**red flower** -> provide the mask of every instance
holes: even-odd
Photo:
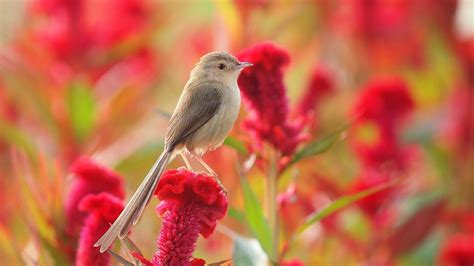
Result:
[[[358,120],[369,120],[381,125],[383,130],[388,130],[392,129],[392,126],[397,126],[399,122],[407,116],[414,108],[414,102],[410,94],[407,84],[401,79],[393,77],[394,78],[381,78],[375,79],[365,86],[356,101],[353,111],[353,115],[355,115]]]
[[[286,92],[286,87],[283,81],[283,70],[290,63],[290,58],[287,52],[281,48],[269,42],[264,42],[245,49],[238,54],[238,58],[242,61],[249,61],[255,65],[251,68],[245,69],[240,76],[238,82],[243,95],[244,101],[248,108],[250,113],[249,117],[245,121],[244,126],[260,141],[267,141],[280,151],[285,155],[291,154],[305,137],[301,132],[304,125],[303,123],[290,123],[288,120],[289,107]]]
[[[122,177],[109,169],[99,165],[95,162],[88,158],[82,157],[72,164],[70,172],[74,175],[74,179],[67,199],[66,198],[65,208],[67,223],[67,231],[69,234],[76,235],[83,224],[86,214],[81,211],[78,207],[80,202],[88,195],[93,194],[97,194],[102,192],[106,192],[111,195],[123,200],[125,196],[124,186]]]
[[[44,23],[35,23],[35,35],[41,43],[51,52],[59,58],[66,59],[81,59],[80,56],[86,56],[97,50],[106,50],[131,37],[144,29],[149,18],[145,1],[141,0],[96,0],[92,1],[88,0],[65,1],[55,0],[37,0],[32,3],[30,12],[33,17],[42,17]],[[106,9],[108,12],[101,12]]]
[[[334,83],[333,78],[330,72],[325,68],[321,66],[315,68],[311,74],[311,78],[308,86],[306,90],[302,96],[300,101],[297,107],[297,114],[305,117],[316,108],[321,99],[325,96],[334,91]]]
[[[421,7],[420,3],[406,0],[389,1],[381,0],[352,0],[345,3],[345,8],[341,10],[343,24],[343,28],[347,28],[352,33],[354,38],[359,39],[366,50],[366,56],[372,57],[369,63],[376,64],[374,67],[380,67],[380,62],[384,66],[399,65],[403,66],[409,63],[415,66],[421,66],[424,62],[423,37],[422,33],[416,26],[419,20],[419,14],[416,12],[425,11]]]
[[[41,61],[41,65],[34,65],[34,67],[41,67],[48,71],[52,77],[62,83],[67,83],[75,75],[71,73],[82,72],[89,75],[92,79],[96,79],[117,64],[127,59],[132,60],[144,50],[149,50],[145,38],[146,32],[151,26],[151,14],[145,0],[34,0],[28,12],[33,21],[29,37],[29,43],[24,47],[29,47],[33,44],[28,63],[33,57]],[[150,66],[144,74],[154,71],[153,58],[141,58],[149,60],[143,65]],[[142,77],[143,73],[136,70],[132,76]],[[34,51],[40,51],[44,54],[39,55]]]
[[[82,229],[80,235],[79,245],[76,256],[76,266],[96,266],[109,265],[110,258],[110,254],[106,253],[100,253],[98,248],[94,247],[93,245],[108,229],[111,223],[113,223],[123,209],[123,200],[107,193],[101,193],[94,195],[88,195],[80,202],[79,207],[80,210],[88,213],[88,216]]]
[[[213,177],[195,173],[185,170],[168,170],[162,176],[155,193],[161,201],[157,208],[157,213],[163,217],[163,222],[157,243],[159,250],[153,257],[153,263],[156,265],[189,265],[199,233],[207,238],[212,234],[218,221],[226,215],[228,203],[221,188]]]
[[[474,234],[457,234],[448,238],[443,245],[440,252],[440,259],[441,265],[452,266],[470,266],[474,265]]]
[[[352,145],[354,149],[360,157],[361,161],[368,167],[379,167],[388,165],[396,170],[400,170],[405,169],[412,153],[410,149],[401,146],[398,139],[399,132],[403,121],[412,111],[414,107],[414,102],[409,92],[407,85],[401,80],[397,78],[386,78],[384,79],[377,79],[368,84],[360,94],[355,103],[352,113],[356,120],[353,128],[355,133],[352,139]]]

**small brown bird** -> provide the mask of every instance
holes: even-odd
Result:
[[[240,92],[237,82],[238,76],[243,68],[253,65],[247,62],[241,62],[231,55],[225,52],[213,52],[203,56],[191,72],[190,77],[184,88],[170,121],[166,134],[164,150],[151,169],[120,215],[107,231],[93,246],[100,247],[101,253],[107,250],[117,236],[122,240],[128,233],[132,225],[137,223],[156,188],[161,175],[170,160],[179,154],[183,159],[187,167],[192,170],[188,156],[195,158],[220,183],[215,172],[199,157],[209,150],[213,150],[221,146],[236,120],[240,107]]]

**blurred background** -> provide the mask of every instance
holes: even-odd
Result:
[[[73,262],[63,246],[67,242],[65,206],[74,177],[70,170],[76,159],[87,157],[117,172],[124,180],[128,198],[161,152],[168,120],[191,70],[202,55],[210,51],[225,50],[235,54],[262,41],[269,41],[287,51],[291,60],[283,75],[290,108],[296,110],[315,85],[317,97],[307,118],[307,138],[297,145],[299,149],[349,123],[341,138],[325,153],[291,164],[279,177],[278,196],[281,243],[280,264],[285,265],[472,265],[474,258],[474,0],[361,0],[339,1],[320,0],[274,1],[267,0],[201,1],[101,0],[0,0],[0,203],[0,257],[4,265],[62,265]],[[243,124],[250,107],[245,103],[231,135],[232,143],[206,155],[205,160],[214,168],[229,191],[230,214],[221,221],[217,231],[208,239],[200,238],[194,255],[212,262],[235,257],[235,249],[228,230],[252,238],[252,232],[237,214],[245,212],[236,164],[244,160],[235,148],[241,145],[257,154],[257,164],[248,174],[248,179],[259,200],[265,205],[265,173],[258,165],[267,158],[259,153],[255,138]],[[371,187],[388,179],[380,175],[396,175],[404,183],[390,191],[368,197],[311,226],[289,249],[285,244],[306,217],[339,197]],[[131,237],[148,258],[156,249],[155,240],[161,224],[150,206]],[[390,139],[397,148],[397,154],[376,153],[368,156],[366,146],[385,134],[372,124],[384,125],[401,111],[404,117],[391,124]],[[406,95],[366,96],[384,84],[386,78],[397,80],[392,87],[402,87]],[[356,114],[359,107],[385,110],[381,118],[360,120]],[[381,155],[401,165],[382,170],[370,166]],[[176,168],[183,164],[176,159],[169,167]],[[234,260],[232,265],[247,265]]]

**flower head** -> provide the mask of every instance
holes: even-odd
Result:
[[[185,170],[168,170],[162,176],[155,193],[161,201],[157,208],[157,213],[163,217],[163,222],[157,243],[159,250],[153,257],[153,263],[156,265],[189,265],[195,246],[199,234],[207,238],[212,234],[218,221],[224,217],[227,211],[228,202],[221,188],[214,178],[203,174],[198,174]]]
[[[407,85],[404,81],[398,78],[380,78],[374,80],[365,86],[357,99],[353,110],[353,114],[357,120],[368,120],[380,124],[383,128],[388,130],[400,123],[414,108],[414,101],[411,96]]]
[[[290,57],[286,51],[270,42],[264,42],[250,47],[240,52],[237,56],[239,60],[252,62],[254,67],[243,70],[238,80],[239,86],[243,95],[244,102],[248,107],[250,115],[244,122],[244,126],[260,141],[267,141],[279,150],[285,155],[291,154],[305,137],[301,132],[304,125],[303,123],[290,123],[288,120],[289,109],[288,100],[286,93],[286,87],[283,81],[283,72],[290,61]]]
[[[79,204],[87,195],[105,192],[120,199],[124,199],[125,195],[123,180],[121,176],[107,168],[100,165],[88,158],[82,157],[75,161],[71,167],[70,171],[75,176],[67,199],[65,204],[67,224],[68,224],[67,231],[73,235],[77,234],[87,215],[78,208]]]
[[[403,81],[397,78],[386,78],[384,79],[377,79],[368,84],[359,95],[352,110],[352,114],[355,118],[352,146],[366,167],[379,167],[387,165],[396,170],[404,170],[413,152],[408,148],[402,146],[398,138],[403,120],[413,111],[414,103],[407,86]]]
[[[87,56],[91,53],[99,50],[104,51],[110,48],[144,30],[149,19],[149,15],[146,10],[145,0],[96,0],[92,1],[88,0],[67,1],[51,0],[37,0],[32,2],[29,12],[34,17],[41,17],[45,22],[35,24],[34,34],[37,40],[50,52],[59,58],[68,60],[75,59],[80,59],[81,56]],[[115,8],[108,8],[108,12],[100,12],[111,6]]]
[[[110,254],[106,253],[100,253],[98,248],[93,246],[96,241],[107,231],[111,223],[113,223],[123,209],[123,201],[120,199],[108,193],[99,193],[101,194],[90,195],[86,196],[79,204],[79,209],[87,213],[88,215],[80,234],[79,246],[76,255],[76,266],[104,266],[109,265],[110,258]]]

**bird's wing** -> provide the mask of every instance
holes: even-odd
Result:
[[[205,82],[195,83],[191,82],[187,87],[188,91],[179,102],[177,107],[171,119],[168,128],[165,142],[168,148],[172,150],[177,145],[183,142],[187,137],[195,132],[210,120],[217,112],[221,106],[223,100],[222,89],[225,85],[218,82]]]

